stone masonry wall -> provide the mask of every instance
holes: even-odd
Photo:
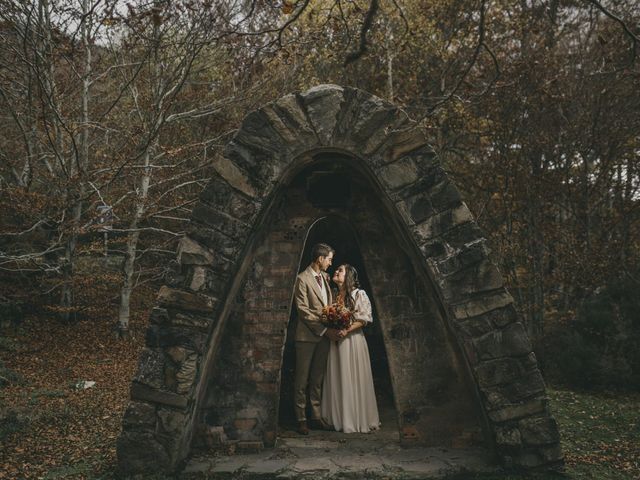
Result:
[[[460,362],[456,358],[434,295],[428,293],[394,235],[390,234],[373,191],[355,182],[353,194],[354,202],[350,208],[332,211],[351,221],[362,246],[369,279],[375,290],[370,293],[378,311],[386,346],[403,441],[445,446],[460,444],[464,435],[480,432],[474,409],[475,400],[471,389],[467,386]],[[206,423],[216,429],[223,426],[226,438],[243,441],[263,441],[265,445],[272,445],[276,435],[282,358],[295,278],[307,231],[317,218],[318,210],[308,203],[303,188],[291,187],[286,190],[264,239],[256,250],[229,318],[221,348],[215,360],[215,370],[208,381],[209,391],[203,407]],[[350,174],[357,180],[358,172]]]
[[[214,161],[216,172],[194,209],[188,235],[182,240],[178,254],[179,268],[160,291],[137,374],[131,384],[131,402],[125,414],[117,448],[119,467],[123,473],[177,470],[188,454],[198,415],[232,307],[251,261],[250,255],[265,225],[274,214],[274,199],[302,167],[311,163],[313,152],[338,151],[358,159],[358,166],[375,190],[396,235],[405,239],[404,249],[417,273],[432,284],[448,331],[452,332],[461,348],[464,361],[480,394],[480,409],[485,413],[497,453],[504,463],[525,467],[555,466],[562,461],[557,426],[549,410],[544,385],[528,339],[496,267],[489,260],[484,238],[454,187],[439,166],[421,131],[416,129],[402,110],[363,91],[332,85],[322,85],[300,93],[288,95],[248,115],[223,155]]]
[[[289,319],[293,288],[306,231],[303,227],[312,221],[311,212],[298,208],[306,199],[288,190],[278,205],[277,212],[260,244],[253,253],[253,260],[245,276],[232,308],[220,350],[214,362],[215,367],[210,378],[206,379],[208,390],[201,415],[207,427],[223,427],[226,437],[233,440],[262,442],[267,446],[274,446],[277,428],[281,364]]]

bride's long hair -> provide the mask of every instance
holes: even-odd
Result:
[[[341,264],[345,269],[345,280],[344,284],[345,290],[345,297],[344,301],[347,308],[352,309],[356,306],[350,293],[355,289],[360,287],[357,270],[353,266],[349,264]]]

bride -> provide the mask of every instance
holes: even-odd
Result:
[[[370,301],[365,291],[359,288],[357,270],[349,264],[343,264],[336,270],[332,279],[339,289],[338,297],[353,314],[353,322],[349,328],[341,331],[342,339],[336,342],[331,342],[323,388],[321,404],[322,419],[343,433],[366,433],[379,428],[380,424],[372,377],[368,347],[361,327],[372,322],[372,311]]]

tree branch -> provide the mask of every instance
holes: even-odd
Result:
[[[345,66],[361,58],[367,50],[367,36],[379,7],[378,0],[371,0],[371,1],[360,31],[360,37],[358,49],[348,54],[344,63]]]

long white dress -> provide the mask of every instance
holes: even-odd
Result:
[[[367,433],[380,427],[380,423],[372,376],[368,346],[361,327],[338,342],[331,342],[327,365],[327,369],[324,379],[321,407],[322,417],[326,422],[334,426],[336,430],[346,433]],[[355,289],[351,294],[354,301],[354,320],[370,323],[373,321],[370,301],[365,291],[360,289]]]

